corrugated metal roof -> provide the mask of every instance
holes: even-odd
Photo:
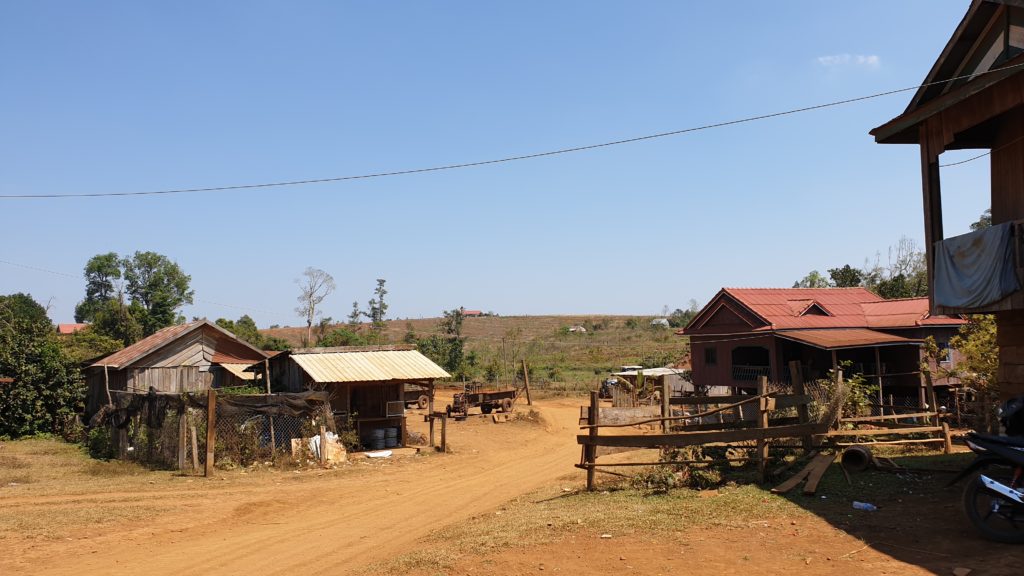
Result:
[[[248,380],[255,380],[255,372],[246,372],[245,369],[250,365],[248,364],[219,363],[219,365],[232,374],[241,379]]]
[[[121,350],[99,360],[90,366],[95,367],[107,366],[111,368],[120,369],[146,356],[177,339],[203,326],[207,326],[222,333],[253,353],[251,361],[265,357],[260,350],[241,340],[229,332],[206,320],[200,320],[194,322],[167,327]],[[251,360],[244,358],[237,358],[233,355],[226,354],[220,357],[224,360]]]
[[[796,341],[819,348],[829,350],[869,346],[892,345],[919,345],[923,341],[906,338],[868,329],[855,328],[851,329],[827,329],[782,331],[776,332],[776,336]]]
[[[345,382],[370,382],[400,380],[414,380],[444,378],[451,377],[447,372],[416,350],[393,350],[387,351],[353,352],[334,352],[315,354],[292,354],[291,359],[298,364],[316,383]]]

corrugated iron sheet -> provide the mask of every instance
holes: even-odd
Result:
[[[96,362],[92,366],[108,366],[112,368],[119,368],[156,350],[184,334],[198,327],[201,321],[172,326],[162,329],[143,339]]]
[[[232,374],[241,379],[248,380],[254,380],[256,375],[255,372],[246,372],[245,370],[250,364],[242,364],[220,363],[219,365]]]
[[[399,380],[414,380],[444,378],[451,377],[447,372],[416,350],[399,350],[397,351],[343,352],[292,354],[291,358],[317,383],[343,382],[369,382]]]
[[[923,340],[915,340],[867,329],[853,328],[855,329],[835,329],[779,331],[774,334],[779,337],[792,340],[827,350],[900,344],[913,345],[920,345]]]

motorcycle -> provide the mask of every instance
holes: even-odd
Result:
[[[969,476],[970,478],[963,492],[963,506],[968,519],[985,538],[1002,543],[1024,543],[1024,396],[1006,402],[999,408],[999,419],[1007,432],[1007,436],[994,436],[970,432],[966,438],[968,447],[976,454],[975,460],[951,481],[950,486]]]

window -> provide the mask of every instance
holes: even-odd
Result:
[[[710,366],[717,364],[717,349],[713,347],[705,348],[704,355],[704,359],[705,365]]]
[[[949,365],[952,361],[952,351],[948,342],[938,342],[937,345],[938,349],[937,360],[941,365]]]

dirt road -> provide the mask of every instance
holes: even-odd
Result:
[[[288,472],[264,474],[258,481],[229,472],[225,480],[179,479],[173,486],[144,492],[118,492],[102,495],[69,494],[35,498],[0,497],[0,505],[21,508],[29,515],[40,506],[78,505],[98,508],[128,499],[164,510],[152,517],[102,524],[59,541],[0,539],[0,573],[7,575],[120,574],[176,575],[189,574],[336,574],[349,572],[410,550],[420,538],[441,527],[494,508],[515,497],[565,477],[566,483],[577,484],[581,481],[572,465],[579,455],[574,440],[579,400],[564,400],[537,403],[543,420],[540,424],[521,422],[497,425],[481,418],[450,425],[448,435],[455,454],[416,457],[400,462],[326,474],[311,481],[293,482]]]

